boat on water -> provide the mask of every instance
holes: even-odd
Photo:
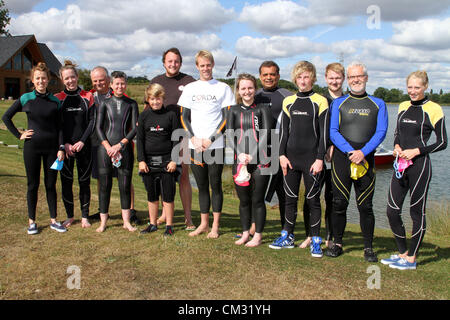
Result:
[[[381,165],[388,164],[392,164],[395,159],[395,157],[393,155],[393,151],[391,150],[386,149],[383,145],[381,145],[377,147],[375,154],[375,165]]]

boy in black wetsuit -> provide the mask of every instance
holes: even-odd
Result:
[[[147,193],[150,222],[147,228],[141,231],[141,233],[149,233],[157,230],[157,222],[159,202],[159,196],[162,196],[163,204],[166,220],[166,229],[164,235],[171,236],[173,232],[174,200],[176,189],[176,164],[172,159],[171,155],[174,143],[171,139],[172,132],[179,127],[178,119],[174,112],[166,109],[163,105],[165,92],[163,87],[158,84],[152,84],[145,90],[145,99],[151,107],[141,113],[138,119],[137,134],[137,148],[139,167],[139,172],[142,177]]]

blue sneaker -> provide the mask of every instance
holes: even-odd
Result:
[[[58,222],[50,224],[50,228],[58,232],[63,233],[67,231],[67,230],[61,223]]]
[[[406,260],[407,259],[400,258],[400,260],[394,263],[390,264],[389,263],[389,267],[401,270],[407,270],[411,269],[412,270],[416,269],[416,262],[411,263]]]
[[[389,265],[393,263],[395,263],[399,261],[401,259],[399,255],[391,255],[390,258],[383,259],[380,261],[382,264]]]
[[[317,236],[313,236],[312,239],[310,246],[311,256],[320,258],[323,257],[323,253],[321,248],[322,238]]]
[[[37,223],[36,225],[36,223],[32,223],[32,225],[31,223],[27,229],[27,233],[30,235],[33,235],[38,233]]]
[[[282,249],[286,248],[289,249],[294,248],[294,235],[292,234],[288,234],[288,232],[284,230],[282,230],[281,235],[280,237],[274,240],[272,244],[269,245],[270,248],[275,249]]]

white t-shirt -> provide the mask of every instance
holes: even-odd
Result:
[[[207,81],[198,80],[185,86],[178,103],[181,107],[190,109],[191,113],[191,126],[195,136],[199,138],[209,138],[216,130],[222,120],[222,108],[235,104],[234,96],[230,87],[224,83],[214,79]],[[223,137],[220,137],[211,144],[210,149],[224,148]],[[195,148],[189,140],[189,149]]]

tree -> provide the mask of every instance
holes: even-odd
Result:
[[[78,80],[79,85],[85,90],[87,91],[92,89],[92,84],[90,76],[90,70],[86,69],[79,69],[78,72],[79,79]]]
[[[6,8],[3,0],[0,0],[0,35],[9,35],[9,31],[7,29],[8,24],[9,26],[10,21],[9,10]]]
[[[389,90],[383,87],[378,87],[374,92],[374,96],[383,100],[386,101],[387,94]]]

